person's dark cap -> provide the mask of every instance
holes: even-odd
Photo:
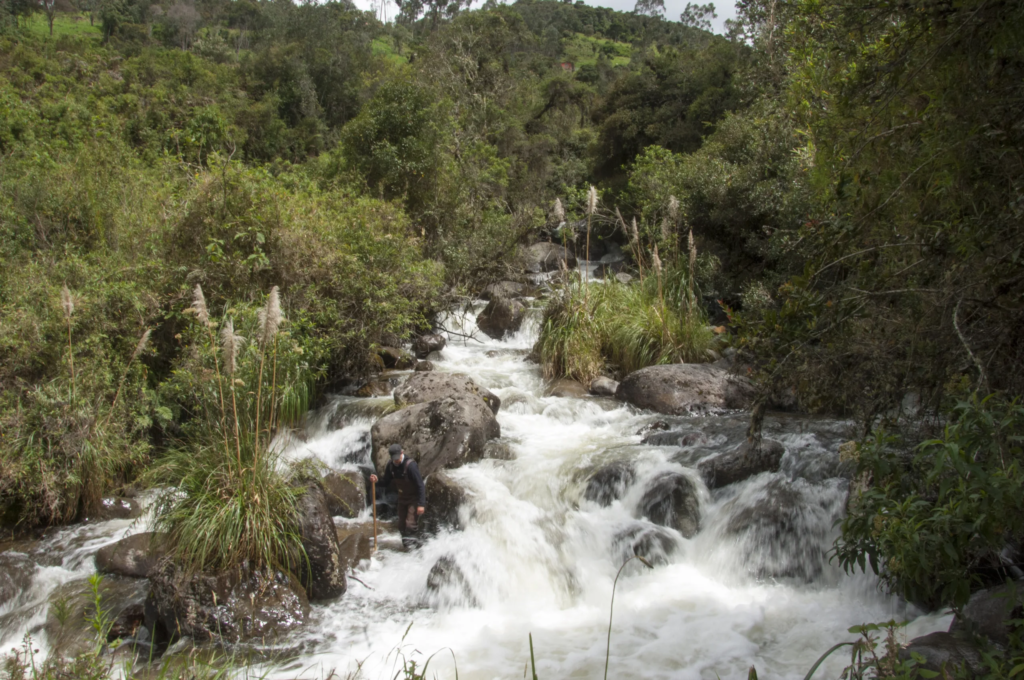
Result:
[[[389,454],[392,459],[396,459],[402,455],[403,451],[401,444],[392,444],[389,448]]]

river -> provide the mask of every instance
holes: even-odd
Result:
[[[847,494],[846,481],[837,477],[839,444],[851,437],[849,422],[769,414],[764,433],[787,447],[781,470],[709,493],[692,468],[701,457],[737,445],[744,437],[746,413],[721,413],[689,417],[664,417],[608,399],[547,397],[539,367],[524,358],[537,336],[536,315],[514,337],[498,342],[476,333],[472,315],[447,317],[445,327],[480,339],[453,338],[435,361],[436,370],[465,373],[503,399],[498,419],[513,460],[487,459],[450,472],[470,493],[461,511],[463,531],[444,532],[409,553],[382,550],[358,566],[344,598],[314,607],[310,624],[283,645],[294,652],[291,661],[261,670],[274,679],[346,677],[361,667],[362,678],[391,678],[404,661],[421,667],[431,657],[428,677],[466,679],[526,677],[531,633],[539,680],[603,676],[610,602],[615,574],[637,543],[655,565],[650,570],[635,560],[624,570],[616,591],[608,676],[616,678],[670,678],[704,680],[745,677],[753,664],[760,678],[802,678],[818,657],[836,642],[855,638],[846,630],[853,625],[911,617],[904,639],[949,627],[949,617],[922,615],[880,592],[874,576],[844,574],[826,559]],[[98,548],[123,536],[131,524],[123,520],[62,529],[32,550],[50,555],[50,565],[38,569],[23,595],[0,609],[0,645],[9,650],[27,631],[39,636],[49,593],[92,572],[91,557]],[[310,418],[304,437],[285,442],[291,458],[313,455],[338,468],[368,462],[366,444],[374,413],[390,401],[336,397]],[[638,518],[637,505],[648,481],[667,472],[689,475],[701,489],[702,529],[692,540]],[[614,461],[628,461],[637,474],[620,498],[605,507],[584,498],[585,483],[596,468]],[[781,488],[789,500],[781,525],[743,524]],[[428,590],[427,575],[442,556],[457,563],[463,582]],[[642,432],[657,420],[686,436],[686,446],[642,444]],[[842,655],[834,655],[815,677],[837,677],[844,665]],[[331,429],[329,424],[339,411],[347,415],[345,428]]]

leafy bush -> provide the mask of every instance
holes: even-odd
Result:
[[[929,607],[964,605],[973,591],[1008,578],[1001,551],[1024,540],[1024,496],[1020,493],[1024,479],[1024,405],[991,397],[958,403],[941,437],[922,442],[911,449],[903,439],[880,430],[857,450],[856,464],[860,482],[852,497],[835,550],[839,563],[848,571],[870,565],[892,591]]]

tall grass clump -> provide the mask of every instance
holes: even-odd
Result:
[[[272,444],[275,432],[299,418],[308,407],[316,372],[307,361],[302,328],[295,336],[282,328],[285,321],[277,287],[272,289],[263,306],[228,308],[220,321],[214,320],[201,289],[196,287],[190,312],[197,318],[186,339],[189,357],[171,378],[176,399],[190,410],[184,439],[166,457],[154,476],[172,488],[159,502],[156,514],[157,529],[167,532],[171,549],[182,566],[194,570],[221,570],[247,562],[251,566],[297,567],[302,554],[298,531],[297,499],[303,490],[293,485]]]
[[[576,274],[555,291],[547,308],[536,348],[546,377],[570,377],[586,384],[601,373],[606,364],[612,364],[622,375],[650,365],[685,362],[692,363],[706,361],[713,335],[703,311],[696,305],[690,278],[688,263],[665,265],[655,258],[655,270],[641,282],[621,283],[612,278],[600,285],[585,286]]]

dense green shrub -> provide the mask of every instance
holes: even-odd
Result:
[[[931,608],[964,605],[973,591],[1009,578],[1001,552],[1006,548],[1018,549],[1024,536],[1024,446],[1024,406],[992,396],[980,401],[976,397],[957,405],[942,435],[911,447],[906,440],[881,430],[855,450],[858,481],[836,547],[836,558],[848,571],[869,564],[892,591]]]

